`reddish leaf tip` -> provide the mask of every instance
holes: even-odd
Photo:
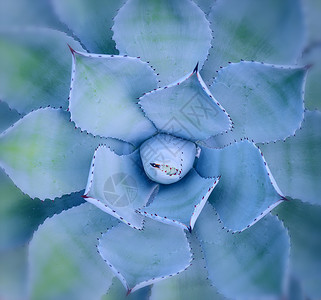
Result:
[[[67,43],[68,46],[73,56],[76,52],[68,43]]]

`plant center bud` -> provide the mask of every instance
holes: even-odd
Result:
[[[140,153],[144,169],[147,176],[154,181],[163,184],[170,184],[178,181],[188,173],[193,166],[196,153],[196,145],[192,142],[166,134],[158,134],[143,143],[140,148]]]

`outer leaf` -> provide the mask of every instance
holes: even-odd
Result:
[[[13,300],[24,299],[26,294],[27,286],[26,282],[27,280],[27,262],[28,248],[27,246],[23,246],[4,253],[1,253],[0,258],[0,266],[1,264],[0,273],[0,295],[1,299],[9,300]]]
[[[47,220],[39,229],[35,234],[29,248],[30,280],[30,297],[35,300],[39,299],[98,299],[104,294],[111,284],[113,276],[111,271],[107,267],[101,259],[95,248],[96,239],[100,232],[115,224],[116,220],[102,212],[90,204],[84,204],[79,207],[74,208],[52,218]]]
[[[136,209],[145,205],[149,199],[155,188],[156,184],[148,179],[142,169],[140,158],[139,149],[129,155],[123,156],[119,156],[104,146],[100,146],[95,152],[85,193],[85,199],[104,211],[110,214],[124,222],[128,225],[135,228],[141,228],[143,218],[136,211]]]
[[[275,67],[270,65],[248,62],[240,62],[242,63],[233,64],[223,69],[219,73],[214,83],[210,88],[213,94],[230,114],[235,126],[232,133],[230,133],[231,137],[236,139],[244,137],[256,140],[254,142],[266,142],[285,138],[290,135],[293,135],[295,131],[300,125],[302,121],[304,108],[303,101],[303,96],[305,81],[306,69],[302,68],[291,68],[279,66]]]
[[[110,230],[101,237],[99,245],[99,250],[102,256],[118,278],[119,278],[129,293],[158,281],[179,273],[189,266],[190,262],[190,253],[187,240],[183,230],[179,228],[147,219],[143,230],[134,230],[124,224],[121,224]]]
[[[308,65],[312,65],[307,75],[305,94],[304,101],[305,99],[305,107],[310,110],[317,109],[321,111],[321,87],[320,83],[321,71],[321,45],[313,48],[309,48],[304,54],[301,63]]]
[[[211,9],[216,1],[217,0],[193,0],[207,16],[210,13]]]
[[[321,207],[312,205],[296,200],[292,200],[279,206],[275,212],[284,223],[284,225],[288,228],[291,240],[291,246],[290,265],[293,275],[300,280],[305,295],[312,299],[320,299],[321,295],[321,242],[320,238],[321,232]]]
[[[312,45],[316,43],[319,43],[321,39],[320,31],[319,29],[321,26],[320,14],[321,10],[321,1],[319,0],[306,0],[302,2],[304,9],[307,34],[307,42],[308,46]]]
[[[304,121],[302,124],[302,129],[297,131],[294,137],[291,137],[283,141],[263,145],[259,145],[278,184],[285,195],[294,198],[298,198],[305,202],[309,202],[313,204],[321,204],[321,188],[320,184],[321,180],[321,155],[320,151],[321,145],[321,113],[317,111],[313,112],[306,112]]]
[[[203,147],[196,168],[200,175],[205,177],[214,176],[221,176],[220,182],[213,191],[209,199],[219,214],[221,219],[226,227],[235,231],[241,231],[255,223],[268,213],[282,201],[283,197],[267,167],[262,155],[255,145],[247,141],[243,141],[222,149],[214,149]]]
[[[8,103],[11,108],[15,108],[22,113],[27,113],[42,106],[50,105],[54,107],[60,107],[67,108],[68,104],[67,97],[68,99],[70,71],[71,66],[69,50],[68,51],[67,43],[78,50],[82,49],[79,43],[74,40],[63,33],[54,30],[34,28],[30,28],[17,31],[12,30],[0,33],[0,98]]]
[[[72,49],[73,57],[73,73],[70,91],[70,103],[69,108],[72,120],[81,128],[95,135],[99,135],[107,137],[113,137],[137,144],[142,142],[156,132],[153,125],[144,115],[137,104],[137,100],[143,93],[151,90],[156,87],[156,76],[148,65],[135,58],[118,56],[96,55],[74,52]]]
[[[176,276],[154,284],[152,290],[150,300],[189,300],[193,299],[212,300],[223,300],[225,298],[217,293],[216,289],[209,280],[203,253],[200,248],[199,242],[194,235],[188,235],[191,248],[193,252],[193,260],[190,267],[185,271]]]
[[[17,188],[14,185],[5,173],[1,169],[0,176],[0,253],[9,252],[14,249],[22,246],[29,242],[34,232],[37,228],[46,218],[84,202],[79,193],[69,195],[55,201],[44,201],[44,202],[33,200],[25,195]]]
[[[280,222],[273,216],[267,216],[253,227],[239,234],[234,234],[228,233],[222,229],[215,215],[215,211],[207,204],[195,227],[196,234],[200,238],[210,279],[220,292],[226,296],[235,299],[273,299],[281,295],[284,281],[287,262],[287,258],[289,253],[289,239],[286,231]]]
[[[116,14],[117,10],[121,7],[125,0],[103,0],[105,1],[97,0],[92,1],[86,0],[54,0],[53,3],[56,11],[62,21],[75,33],[90,52],[96,53],[117,54],[117,50],[115,48],[115,43],[112,39],[112,33],[111,28],[113,24],[113,19]]]
[[[4,102],[0,100],[0,132],[2,132],[10,126],[20,119],[21,115],[15,110],[10,109],[8,105]]]
[[[69,193],[79,191],[85,188],[91,159],[95,148],[100,143],[110,143],[110,146],[116,149],[121,153],[129,148],[125,143],[115,140],[96,139],[92,136],[81,134],[80,130],[75,130],[74,126],[69,122],[68,113],[50,108],[46,108],[31,113],[19,121],[0,136],[0,163],[6,172],[20,189],[31,197],[37,197],[43,200],[46,198],[53,199]]]
[[[106,295],[105,295],[100,299],[103,300],[149,300],[150,290],[150,286],[147,286],[139,290],[134,293],[127,295],[121,282],[118,278],[114,277],[111,285]]]
[[[304,31],[302,9],[300,0],[287,0],[283,1],[275,0],[265,0],[261,1],[251,0],[240,1],[236,0],[227,0],[229,1],[218,0],[214,5],[208,19],[211,23],[211,28],[214,32],[213,47],[203,69],[202,74],[206,82],[211,82],[216,70],[220,67],[226,66],[228,62],[237,62],[242,59],[247,60],[263,61],[267,63],[282,64],[295,64],[297,59],[302,52],[304,40]]]
[[[149,61],[160,75],[161,85],[165,85],[175,81],[182,77],[193,69],[198,61],[201,68],[206,58],[212,37],[208,22],[205,17],[203,12],[198,8],[196,4],[189,0],[165,0],[163,1],[129,0],[121,9],[115,19],[115,23],[113,27],[114,34],[113,38],[116,42],[116,46],[120,53],[132,56],[139,56],[145,61]]]
[[[176,225],[185,229],[193,229],[195,223],[205,204],[213,189],[219,181],[219,178],[203,178],[198,175],[196,171],[193,168],[184,178],[175,184],[167,185],[160,185],[159,192],[153,199],[152,203],[146,207],[140,210],[141,214],[165,223]]]
[[[141,98],[139,102],[147,116],[156,126],[160,131],[168,133],[190,140],[202,140],[230,129],[231,121],[228,115],[221,105],[215,100],[205,85],[197,70],[197,65],[195,70],[177,82],[170,85],[147,94]]]
[[[50,0],[33,0],[32,3],[28,0],[13,0],[9,1],[5,0],[0,0],[0,28],[8,28],[18,26],[34,26],[54,28],[60,30],[65,30],[66,28],[59,21],[55,15],[54,15]]]

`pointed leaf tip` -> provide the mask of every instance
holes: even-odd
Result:
[[[200,61],[198,61],[193,71],[193,73],[197,73],[198,72],[199,62]]]
[[[70,50],[72,55],[75,55],[73,54],[78,53],[67,43],[68,46]]]

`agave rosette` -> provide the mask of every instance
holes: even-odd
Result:
[[[313,299],[320,296],[320,200],[321,138],[320,92],[316,79],[321,69],[315,58],[318,46],[302,49],[318,40],[313,24],[304,26],[304,18],[314,21],[312,1],[307,4],[305,17],[300,1],[208,1],[150,1],[136,0],[120,1],[54,0],[50,10],[49,3],[36,3],[16,20],[17,8],[6,7],[7,16],[1,27],[0,54],[0,86],[1,108],[0,165],[9,178],[2,174],[1,196],[4,206],[2,222],[6,229],[2,236],[1,261],[21,261],[21,266],[29,262],[25,276],[19,283],[15,273],[9,273],[16,287],[16,297],[4,288],[3,297],[17,299],[27,291],[32,299],[119,299],[127,294],[134,299],[247,299],[288,297],[299,292]]]

